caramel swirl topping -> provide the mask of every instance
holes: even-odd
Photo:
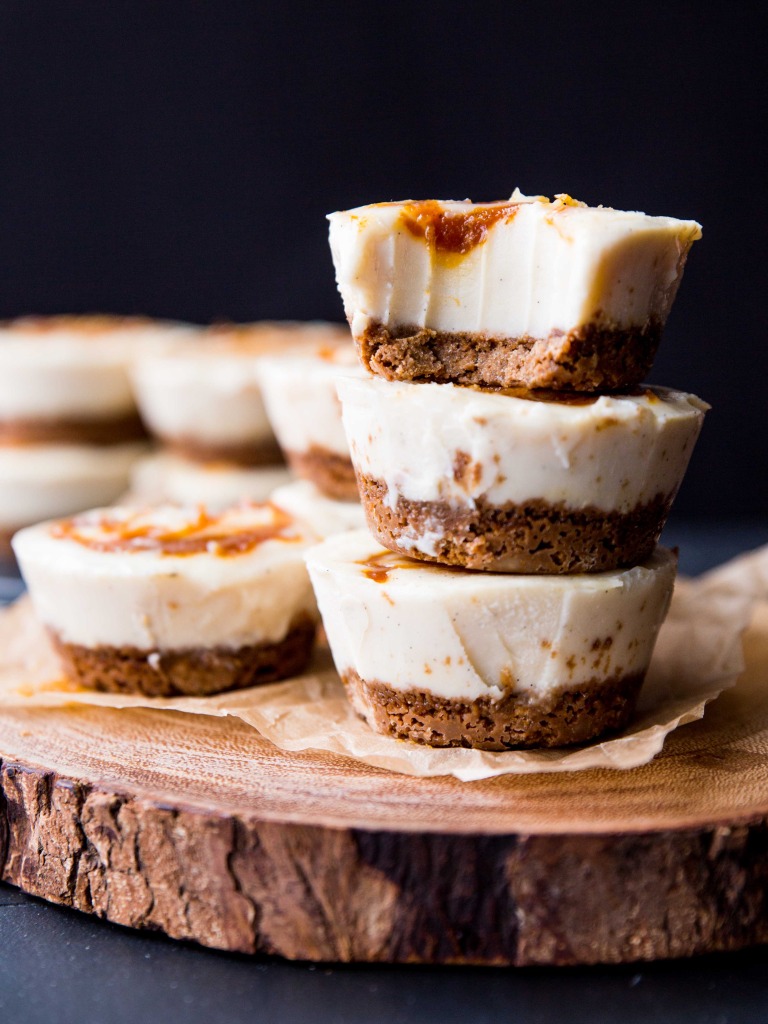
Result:
[[[212,515],[202,505],[193,510],[177,508],[116,510],[95,516],[88,513],[59,521],[50,528],[54,538],[70,540],[92,550],[109,553],[150,551],[164,555],[183,556],[204,553],[225,557],[246,553],[268,540],[295,542],[303,539],[290,515],[272,504],[243,503],[218,515]]]
[[[437,200],[406,203],[399,218],[407,230],[414,236],[425,239],[431,250],[436,254],[455,255],[463,256],[486,241],[489,229],[501,220],[510,221],[518,211],[518,203],[476,204],[464,211],[447,209]]]

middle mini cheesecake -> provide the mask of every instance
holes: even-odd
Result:
[[[388,549],[418,559],[474,569],[522,573],[578,573],[607,571],[644,561],[653,550],[686,469],[708,406],[697,397],[669,389],[644,387],[625,395],[572,395],[517,391],[487,391],[441,384],[417,384],[347,378],[338,382],[345,426],[367,520],[374,537]]]

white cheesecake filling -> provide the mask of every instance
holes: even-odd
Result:
[[[593,506],[605,511],[627,512],[659,495],[672,497],[682,479],[708,406],[692,395],[663,388],[643,388],[635,395],[544,401],[502,393],[432,383],[416,384],[369,378],[340,380],[338,388],[353,463],[358,473],[386,484],[388,505],[394,509],[399,496],[416,501],[447,503],[455,507],[474,508],[479,498],[496,506],[536,499],[577,509]]]
[[[29,419],[56,420],[118,417],[135,412],[135,405],[129,372],[132,361],[143,352],[193,334],[194,329],[185,325],[106,317],[54,317],[14,321],[0,325],[0,420]]]
[[[133,376],[138,403],[143,418],[153,433],[168,441],[192,441],[209,446],[267,443],[274,438],[262,397],[259,376],[259,363],[264,356],[307,343],[311,337],[321,341],[338,338],[341,328],[327,324],[258,324],[211,328],[201,337],[154,356],[147,356],[135,366]]]
[[[323,538],[347,531],[364,529],[365,525],[365,515],[360,502],[343,501],[335,500],[326,496],[310,481],[298,480],[274,490],[271,498],[272,502],[287,511],[300,521],[305,523],[317,534]]]
[[[676,569],[675,555],[660,547],[645,564],[616,572],[566,576],[524,576],[468,572],[411,562],[383,550],[363,531],[330,538],[308,552],[307,563],[335,664],[341,675],[352,669],[365,681],[383,683],[402,691],[426,691],[443,698],[469,700],[485,697],[495,700],[512,693],[537,697],[597,680],[620,678],[645,671],[670,601]]]
[[[14,550],[39,618],[65,642],[86,646],[136,647],[142,650],[168,650],[223,646],[231,648],[283,640],[296,617],[303,613],[316,617],[316,605],[302,555],[314,536],[281,510],[269,505],[244,505],[212,518],[202,510],[170,506],[141,510],[125,508],[98,509],[72,520],[43,523],[20,532],[13,540]],[[264,531],[268,538],[237,551],[226,549],[227,540],[244,541],[252,531]],[[181,554],[172,553],[174,541],[202,541],[202,546]],[[119,540],[123,527],[129,543]]]
[[[147,450],[145,445],[132,444],[104,447],[81,445],[37,445],[0,447],[0,530],[11,530],[57,516],[67,515],[113,501],[123,493],[128,485],[131,467]]]
[[[354,335],[359,338],[372,325],[424,327],[444,332],[469,332],[508,338],[546,338],[554,331],[568,332],[593,323],[616,329],[665,322],[677,290],[691,244],[702,235],[698,223],[605,208],[589,208],[564,196],[551,203],[543,197],[527,198],[516,191],[509,202],[484,204],[449,201],[380,203],[330,215],[330,242],[340,294]]]
[[[225,462],[200,462],[171,453],[162,452],[143,458],[134,465],[131,474],[130,493],[137,501],[156,503],[168,502],[183,505],[205,504],[209,509],[220,510],[245,499],[257,502],[266,501],[275,489],[290,482],[291,474],[284,466],[248,468]]]
[[[340,376],[365,377],[365,372],[359,363],[353,346],[350,341],[344,345],[328,346],[313,346],[282,357],[266,357],[260,364],[259,372],[267,413],[278,441],[284,452],[305,453],[315,446],[347,459],[350,453],[341,419],[341,408],[336,391],[336,383]]]

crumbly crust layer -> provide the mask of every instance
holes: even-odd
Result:
[[[361,475],[358,479],[361,499],[369,527],[376,540],[390,550],[419,560],[485,571],[555,574],[602,572],[642,562],[651,555],[661,533],[674,497],[658,495],[650,502],[637,506],[627,513],[609,512],[593,507],[577,509],[540,500],[494,506],[480,498],[473,508],[457,508],[446,503],[412,501],[399,496],[394,510],[386,503],[387,487],[383,482]],[[436,533],[433,556],[422,551],[413,544],[412,538],[427,535],[432,539]]]
[[[284,639],[278,642],[248,645],[235,649],[223,647],[182,649],[151,652],[133,647],[102,646],[91,648],[66,642],[52,632],[52,638],[67,674],[72,680],[87,688],[104,692],[137,693],[149,696],[200,696],[272,682],[299,674],[307,665],[315,637],[316,623],[306,614],[295,620]]]
[[[304,452],[288,451],[284,452],[292,470],[299,478],[309,480],[327,497],[341,501],[359,501],[358,487],[353,466],[351,460],[320,446],[314,445]]]
[[[47,419],[37,418],[0,420],[0,445],[51,444],[63,444],[107,446],[129,443],[146,439],[146,431],[138,414],[131,413],[125,415],[107,418],[65,419]]]
[[[207,444],[195,438],[161,437],[162,441],[169,450],[194,461],[203,463],[214,462],[229,462],[242,467],[252,467],[282,465],[284,461],[282,453],[276,441],[272,438],[258,442],[246,442],[230,444]]]
[[[385,682],[364,680],[353,670],[347,670],[342,676],[351,705],[376,732],[434,747],[468,747],[492,751],[536,747],[557,747],[586,742],[606,733],[622,729],[631,718],[645,674],[636,674],[602,680],[592,679],[580,685],[543,696],[511,694],[498,701],[483,697],[473,701],[446,699],[424,691],[394,689]]]
[[[639,384],[650,370],[660,341],[662,324],[650,322],[644,326],[619,329],[590,324],[568,332],[554,330],[544,339],[488,337],[482,334],[441,332],[425,328],[403,326],[395,329],[373,323],[356,341],[361,360],[369,371],[390,380],[448,383],[499,388],[512,387],[566,389],[585,391],[627,389]]]
[[[0,564],[15,566],[15,558],[11,544],[11,540],[16,530],[0,529]]]

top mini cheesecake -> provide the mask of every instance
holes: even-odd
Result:
[[[364,366],[387,379],[501,387],[607,390],[636,386],[650,369],[693,242],[702,235],[698,223],[586,205],[562,194],[553,203],[543,197],[526,197],[516,191],[508,202],[437,201],[380,203],[330,215],[330,240],[339,290]]]

